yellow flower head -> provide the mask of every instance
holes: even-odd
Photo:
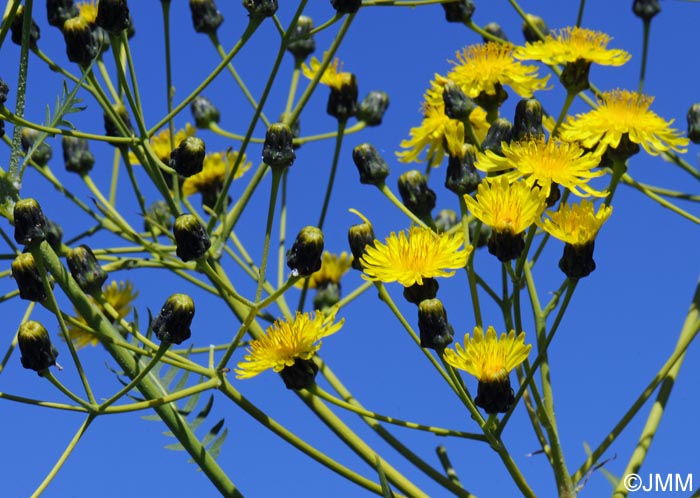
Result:
[[[593,202],[583,199],[579,205],[562,204],[556,212],[550,211],[546,213],[550,217],[535,221],[537,225],[552,236],[568,244],[575,246],[582,246],[593,242],[602,225],[606,222],[612,212],[612,207],[601,205],[596,214]]]
[[[444,358],[447,363],[454,367],[468,372],[480,381],[488,383],[501,381],[508,377],[509,372],[523,362],[528,356],[532,346],[524,344],[525,333],[521,332],[518,336],[513,329],[508,333],[503,332],[499,339],[494,328],[489,326],[485,335],[480,327],[474,327],[473,338],[467,332],[464,339],[464,348],[457,342],[454,349],[444,349]]]
[[[410,227],[407,237],[404,231],[397,234],[392,231],[385,244],[375,240],[374,247],[369,245],[365,247],[366,252],[361,261],[364,272],[363,276],[366,280],[388,282],[397,281],[406,288],[415,284],[423,285],[423,278],[454,276],[454,270],[464,267],[473,248],[471,245],[461,249],[463,242],[463,234],[459,230],[453,234],[437,234],[428,228]]]
[[[611,41],[611,37],[604,33],[578,27],[566,28],[549,35],[543,40],[532,43],[527,43],[525,47],[519,47],[514,54],[515,58],[523,60],[537,60],[549,65],[572,63],[581,60],[607,66],[620,66],[627,62],[631,56],[626,51],[619,49],[607,49],[607,45]]]
[[[560,136],[565,141],[582,143],[583,147],[590,149],[597,148],[596,151],[602,153],[608,146],[617,148],[623,136],[627,135],[630,141],[643,147],[648,154],[655,155],[670,150],[685,153],[688,140],[677,130],[670,127],[674,120],[666,121],[649,109],[653,101],[653,97],[626,90],[618,90],[602,93],[598,107],[584,114],[579,114],[575,118],[569,117],[566,123],[562,125]]]
[[[342,72],[342,63],[339,62],[338,58],[335,58],[326,68],[320,79],[320,83],[324,84],[339,91],[343,87],[351,84],[353,75],[348,72]],[[321,67],[321,63],[316,57],[312,57],[310,61],[310,66],[302,63],[302,73],[309,79],[314,79]]]
[[[170,132],[167,128],[150,138],[150,143],[156,156],[164,163],[168,166],[172,149],[170,139]],[[187,122],[185,129],[177,130],[173,142],[176,148],[182,140],[195,135],[196,129]],[[133,153],[129,152],[129,160],[131,164],[140,164],[137,158]]]
[[[476,168],[487,173],[506,172],[505,175],[511,182],[524,177],[530,187],[539,186],[549,195],[552,182],[560,184],[579,196],[586,197],[590,195],[604,197],[606,193],[595,190],[588,185],[588,180],[605,175],[605,170],[592,171],[599,165],[600,157],[594,154],[587,153],[577,145],[570,143],[563,143],[551,140],[546,142],[542,139],[502,144],[502,157],[491,151],[477,154]]]
[[[293,366],[297,358],[308,361],[321,346],[320,339],[336,332],[343,326],[344,318],[334,324],[337,307],[330,315],[324,316],[321,312],[311,313],[297,313],[295,319],[279,320],[269,327],[263,335],[251,342],[243,362],[238,363],[236,371],[237,378],[244,379],[253,377],[268,369],[272,369],[276,372],[280,372],[286,367]]]
[[[78,8],[79,12],[79,16],[85,20],[89,24],[95,24],[96,19],[97,15],[97,4],[96,0],[84,0],[86,1],[76,3],[76,7]]]
[[[459,85],[466,95],[472,98],[476,98],[483,92],[489,95],[496,95],[496,84],[508,85],[517,93],[523,97],[531,97],[534,91],[545,89],[549,76],[542,78],[537,77],[538,68],[535,66],[522,64],[513,57],[513,45],[491,42],[484,44],[472,45],[458,51],[456,55],[458,62],[453,61],[454,67],[446,77]]]
[[[205,155],[202,171],[185,179],[182,186],[183,195],[188,196],[196,193],[217,191],[223,184],[228,171],[232,168],[238,157],[238,151],[228,151],[224,153],[217,152]],[[252,167],[252,162],[246,162],[245,154],[234,176],[234,180],[239,178]]]
[[[129,281],[121,282],[112,281],[103,288],[103,294],[106,300],[117,312],[120,318],[125,318],[130,312],[132,308],[131,303],[135,300],[138,295],[138,291],[133,291],[133,283]],[[76,310],[76,318],[83,326],[76,325],[68,327],[68,334],[78,350],[88,345],[96,346],[100,342],[93,334],[87,330],[88,326],[87,322]],[[106,314],[104,308],[93,300],[94,305],[102,312]],[[92,300],[94,298],[88,297]]]
[[[309,282],[308,287],[313,289],[325,286],[328,282],[338,284],[342,276],[349,271],[352,263],[352,256],[345,252],[338,255],[325,251],[322,255],[322,264],[320,269],[308,277]],[[301,280],[296,283],[296,287],[303,288],[305,281]]]
[[[535,222],[544,209],[547,193],[542,189],[528,185],[525,181],[517,181],[511,184],[505,174],[494,178],[486,178],[479,184],[475,198],[465,194],[464,199],[470,212],[485,224],[492,228],[495,232],[516,235],[522,232]]]

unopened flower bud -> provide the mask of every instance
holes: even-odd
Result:
[[[366,251],[366,246],[374,246],[375,236],[371,223],[361,223],[350,227],[348,231],[348,239],[350,248],[353,255],[353,259],[351,264],[352,268],[362,271],[361,260]]]
[[[299,138],[301,133],[300,122],[298,116],[289,126],[292,133],[293,140]],[[280,116],[279,121],[281,123],[287,121],[287,115],[288,114],[284,113]],[[293,142],[292,146],[295,150],[299,148],[302,144],[295,143]]]
[[[353,150],[352,157],[360,175],[360,183],[365,184],[380,185],[384,183],[385,178],[389,175],[389,167],[374,146],[368,143],[357,145]]]
[[[194,28],[197,33],[205,33],[211,35],[215,34],[218,28],[222,23],[224,19],[213,0],[190,0],[189,2]]]
[[[635,15],[648,22],[661,11],[660,4],[658,0],[634,0],[633,7],[633,11]]]
[[[342,85],[339,89],[331,87],[327,106],[327,113],[340,121],[344,121],[351,117],[356,115],[357,111],[357,107],[358,89],[355,75],[351,74],[348,82]]]
[[[502,155],[502,142],[510,143],[512,134],[512,125],[506,118],[498,118],[492,123],[482,144],[482,149],[485,151],[490,150],[498,155]]]
[[[17,9],[11,25],[11,38],[13,42],[18,45],[22,45],[24,12],[24,8],[21,4]],[[40,29],[32,18],[29,36],[29,47],[36,50],[37,43],[40,36]]]
[[[565,244],[563,255],[559,262],[558,266],[567,277],[571,279],[577,279],[588,276],[591,272],[595,270],[596,266],[593,256],[594,248],[594,242],[593,240],[585,244],[579,245]]]
[[[4,120],[0,119],[0,138],[4,137],[5,135],[5,125]]]
[[[171,213],[167,205],[164,201],[156,201],[148,208],[144,222],[144,230],[149,231],[153,231],[157,234],[161,233],[162,230],[170,230],[173,226]]]
[[[17,338],[21,354],[21,363],[24,368],[33,370],[40,373],[51,366],[56,365],[56,359],[58,355],[58,351],[52,343],[47,331],[39,322],[33,321],[27,321],[20,326],[18,331]]]
[[[544,131],[542,123],[542,107],[538,100],[532,98],[528,99],[521,99],[516,106],[514,121],[510,139],[514,141],[538,139],[544,136]]]
[[[189,177],[202,171],[206,150],[204,141],[198,137],[190,136],[181,141],[176,149],[171,152],[169,164],[180,176]]]
[[[4,104],[7,100],[8,92],[9,94],[10,89],[8,85],[5,81],[0,78],[0,104]]]
[[[286,387],[291,390],[299,390],[308,388],[314,385],[315,381],[315,377],[318,371],[318,367],[311,359],[307,360],[300,358],[296,358],[293,365],[284,367],[280,372],[280,376],[284,382]]]
[[[129,135],[133,134],[133,128],[130,117],[126,109],[123,105],[119,104],[113,106],[114,111],[119,117],[126,130]],[[107,113],[104,113],[104,123],[106,135],[112,137],[122,137],[124,136],[117,125]]]
[[[687,114],[688,132],[688,137],[692,142],[696,144],[700,144],[700,103],[694,103],[690,108]]]
[[[15,258],[11,265],[12,276],[16,282],[19,292],[20,298],[31,301],[40,302],[47,298],[47,294],[42,279],[32,254],[28,253],[22,253]]]
[[[47,0],[46,5],[48,23],[53,26],[62,29],[64,22],[79,15],[79,9],[73,4],[73,0]]]
[[[194,302],[191,297],[185,294],[176,293],[170,296],[165,302],[153,324],[153,330],[157,338],[162,342],[167,342],[179,344],[191,337],[190,326],[194,316],[195,310]]]
[[[45,234],[46,240],[55,252],[59,252],[61,248],[62,243],[63,231],[59,224],[47,219]]]
[[[490,22],[483,27],[484,31],[494,36],[495,37],[507,42],[508,40],[507,36],[499,24],[495,22]],[[490,38],[483,37],[484,43],[494,40],[488,39]]]
[[[444,105],[445,115],[451,119],[462,121],[467,121],[472,112],[476,107],[475,102],[465,94],[459,85],[450,80],[444,85],[442,94]]]
[[[418,304],[418,322],[420,333],[420,337],[421,347],[433,349],[437,351],[441,351],[452,342],[454,332],[453,327],[449,324],[446,311],[440,300],[436,299],[426,299]]]
[[[176,218],[173,230],[177,248],[175,253],[184,261],[197,260],[203,256],[211,246],[211,242],[207,233],[195,216],[188,214],[182,214]]]
[[[40,206],[36,200],[31,198],[19,200],[15,205],[13,213],[14,219],[14,235],[15,241],[19,244],[27,245],[44,240],[46,231],[46,219]]]
[[[437,215],[434,220],[436,227],[439,232],[446,232],[458,224],[460,221],[456,212],[450,209],[442,209]]]
[[[275,123],[270,125],[266,133],[262,154],[263,161],[270,166],[274,168],[285,168],[292,165],[296,157],[293,146],[293,133],[288,125],[281,123]]]
[[[52,147],[43,140],[31,153],[31,159],[40,166],[45,166],[52,157]],[[25,153],[29,153],[38,141],[39,140],[40,132],[34,129],[28,128],[22,128],[21,141],[22,148]]]
[[[96,24],[112,35],[119,35],[123,30],[128,29],[130,22],[130,15],[128,6],[126,0],[100,0],[98,3],[98,8]]]
[[[404,288],[403,295],[408,302],[418,305],[423,301],[427,299],[433,299],[436,297],[439,286],[438,282],[433,278],[423,278],[423,284],[415,284]]]
[[[476,148],[470,144],[463,144],[462,147],[463,156],[449,156],[446,174],[445,187],[455,193],[461,196],[473,192],[479,185],[481,179],[474,165],[476,161]]]
[[[100,291],[108,275],[101,267],[91,249],[86,245],[81,245],[68,251],[66,258],[67,263],[72,276],[82,290],[88,294],[93,294]]]
[[[361,6],[363,0],[331,0],[331,4],[334,9],[340,14],[352,14],[357,12]]]
[[[302,15],[298,19],[293,31],[289,34],[289,41],[286,49],[294,56],[297,61],[304,61],[315,49],[315,41],[311,32],[313,29],[313,22],[311,18]]]
[[[425,177],[418,170],[411,170],[404,173],[399,177],[398,184],[398,188],[404,205],[419,218],[429,216],[436,203],[436,193],[428,187]]]
[[[277,0],[243,0],[243,5],[249,13],[249,17],[254,18],[265,18],[273,16],[278,9],[278,4]]]
[[[87,66],[99,53],[99,43],[90,26],[86,20],[81,16],[77,16],[66,21],[63,26],[63,33],[66,46],[66,53],[70,61],[77,63],[83,66]]]
[[[317,288],[315,297],[313,301],[314,309],[323,311],[332,307],[339,301],[341,296],[340,291],[340,284],[330,281],[321,286]]]
[[[190,109],[194,119],[197,128],[204,129],[208,129],[211,123],[219,123],[220,119],[220,111],[214,106],[210,100],[202,96],[196,96],[190,104]]]
[[[389,104],[389,98],[387,93],[382,91],[370,91],[359,105],[357,111],[357,119],[364,122],[368,126],[376,126],[380,124],[387,109]]]
[[[287,253],[287,265],[292,271],[292,276],[309,276],[321,268],[324,245],[324,239],[322,231],[316,227],[310,226],[305,226],[298,234],[293,245]]]
[[[531,14],[526,14],[527,20],[539,30],[543,37],[545,37],[550,33],[548,28],[546,24],[542,18],[538,16]],[[527,22],[523,22],[522,28],[523,36],[527,42],[533,43],[542,39],[538,33],[529,26]]]
[[[65,169],[70,172],[74,172],[83,175],[88,173],[92,168],[95,162],[95,158],[89,149],[89,143],[86,139],[77,137],[63,136],[62,141],[63,157],[65,165]]]
[[[448,22],[463,23],[469,22],[476,8],[474,2],[471,0],[454,0],[456,1],[441,4],[445,12],[445,18]]]

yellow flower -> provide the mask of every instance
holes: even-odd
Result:
[[[103,288],[103,294],[106,300],[117,312],[120,318],[124,318],[129,314],[132,308],[131,303],[135,300],[138,295],[138,291],[133,291],[133,283],[129,281],[121,282],[112,281]],[[96,346],[99,342],[97,338],[91,333],[77,325],[68,327],[68,334],[78,350],[88,345]],[[80,314],[76,312],[76,319],[87,328],[88,326],[87,322]],[[100,311],[107,316],[103,307],[94,301],[92,297],[89,297]]]
[[[445,361],[453,367],[466,371],[481,381],[487,383],[501,381],[508,376],[509,372],[523,362],[528,356],[532,346],[524,344],[525,335],[522,331],[518,336],[513,329],[508,333],[503,332],[499,339],[494,328],[490,325],[485,334],[479,326],[474,328],[474,338],[470,337],[469,333],[465,334],[463,348],[459,343],[455,343],[455,350],[447,349],[443,353]]]
[[[76,3],[76,7],[78,8],[79,12],[79,16],[83,18],[87,22],[94,25],[96,20],[97,14],[97,7],[96,0],[84,0],[86,1]]]
[[[563,140],[571,142],[579,142],[584,147],[590,149],[596,148],[596,152],[602,153],[608,147],[617,148],[625,134],[631,142],[641,145],[651,156],[670,150],[685,153],[688,140],[677,130],[669,127],[674,121],[666,121],[648,109],[653,101],[653,97],[626,90],[618,90],[602,93],[598,107],[584,114],[579,114],[575,118],[569,117],[566,123],[562,125],[560,135]]]
[[[322,264],[320,269],[308,277],[309,282],[308,287],[313,289],[314,288],[324,287],[328,282],[338,284],[342,276],[350,269],[352,262],[352,256],[345,252],[338,255],[325,251],[322,256]],[[301,279],[296,285],[296,287],[303,287],[305,283]]]
[[[537,60],[549,65],[572,63],[581,60],[607,66],[620,66],[627,62],[631,56],[626,51],[619,49],[607,49],[607,45],[611,41],[611,37],[604,33],[578,27],[566,28],[549,35],[543,40],[532,43],[527,43],[525,47],[519,47],[514,53],[515,59],[528,60]]]
[[[238,363],[236,371],[237,378],[244,379],[253,377],[268,369],[279,372],[285,368],[293,366],[297,359],[309,360],[321,346],[320,339],[336,332],[343,326],[344,318],[334,324],[337,307],[330,315],[326,316],[319,312],[309,314],[297,312],[295,319],[279,320],[269,327],[263,335],[251,342],[243,362]]]
[[[537,76],[538,67],[530,65],[525,65],[514,59],[512,45],[490,42],[485,44],[471,45],[456,53],[458,62],[452,61],[454,68],[448,73],[447,78],[452,80],[459,85],[466,95],[472,98],[476,98],[483,92],[489,95],[496,95],[496,85],[508,85],[517,93],[523,97],[531,97],[534,91],[545,89],[549,76],[541,78]]]
[[[339,91],[344,86],[350,85],[352,80],[352,73],[342,72],[342,63],[339,62],[338,58],[335,58],[326,68],[319,81],[324,84]],[[320,70],[321,63],[316,57],[312,57],[310,61],[310,66],[302,63],[302,73],[309,79],[313,79]]]
[[[600,164],[600,156],[589,154],[575,144],[539,139],[525,142],[516,142],[502,145],[502,157],[491,151],[477,154],[477,161],[474,166],[478,169],[487,173],[506,172],[503,176],[507,177],[511,182],[524,177],[530,187],[539,186],[549,195],[552,182],[562,185],[578,196],[585,197],[591,195],[604,198],[605,193],[595,190],[588,185],[588,180],[604,175],[606,170],[591,171]]]
[[[449,277],[455,274],[453,270],[464,267],[473,248],[471,245],[461,249],[463,242],[463,235],[461,231],[450,234],[437,234],[428,228],[410,227],[407,237],[404,231],[397,234],[393,231],[386,240],[386,245],[376,240],[374,246],[366,245],[366,252],[361,261],[364,272],[363,276],[366,280],[388,282],[397,281],[406,288],[415,284],[423,285],[423,279],[435,277]]]
[[[606,222],[612,212],[612,207],[601,205],[596,214],[593,203],[584,199],[579,205],[575,204],[571,205],[567,204],[560,205],[559,210],[555,212],[547,211],[548,218],[541,220],[536,220],[537,225],[552,236],[568,244],[575,246],[582,246],[593,242],[602,225]]]
[[[479,185],[475,198],[465,194],[464,199],[468,208],[474,216],[490,227],[496,232],[517,235],[533,224],[543,211],[547,194],[543,189],[530,187],[525,181],[518,181],[511,184],[506,176],[502,175],[494,178],[485,178]]]
[[[228,171],[232,168],[238,157],[238,151],[228,151],[225,153],[215,153],[207,154],[204,159],[203,168],[201,172],[185,179],[182,186],[183,195],[189,196],[198,192],[202,193],[217,192],[223,184]],[[234,180],[239,178],[252,167],[252,162],[246,162],[245,154],[234,176]]]
[[[150,143],[156,156],[164,163],[168,166],[172,149],[170,139],[170,132],[167,128],[150,138]],[[187,122],[185,129],[177,130],[173,142],[175,147],[177,147],[181,141],[195,134],[197,130]],[[129,152],[129,160],[131,164],[140,164],[137,158],[133,153]]]

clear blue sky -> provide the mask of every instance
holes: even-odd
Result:
[[[672,351],[697,280],[698,227],[664,209],[637,192],[623,186],[616,195],[613,215],[596,242],[597,271],[581,282],[550,351],[558,427],[571,471],[585,460],[584,443],[596,446],[632,403]],[[446,73],[456,50],[482,40],[462,25],[445,23],[443,9],[434,5],[415,9],[374,7],[361,10],[338,54],[347,71],[356,73],[361,97],[373,89],[387,91],[391,102],[383,123],[345,139],[325,235],[328,251],[347,251],[346,229],[358,219],[347,210],[356,207],[373,221],[378,239],[408,226],[408,221],[373,188],[360,184],[349,152],[359,143],[372,142],[393,170],[386,183],[395,190],[397,177],[410,167],[394,160],[398,144],[419,121],[422,95],[434,73]],[[367,408],[399,418],[469,431],[478,429],[457,399],[446,388],[396,320],[370,290],[343,313],[347,323],[341,332],[323,341],[322,356]],[[132,414],[99,418],[47,490],[47,497],[218,496],[215,490],[183,453],[162,449],[175,440],[162,435],[165,425]],[[362,496],[366,494],[283,442],[218,395],[209,423],[225,417],[229,435],[218,460],[246,496]],[[692,2],[666,1],[652,24],[646,92],[657,97],[651,109],[684,131],[686,109],[700,99],[695,31],[700,7]],[[0,438],[6,455],[2,460],[2,497],[28,496],[48,472],[83,419],[80,415],[0,402]],[[696,444],[700,439],[697,417],[698,347],[693,344],[642,472],[694,473],[696,488],[700,483]],[[247,381],[234,381],[242,393],[280,422],[361,474],[372,478],[372,470],[339,443],[271,372]],[[389,429],[436,467],[435,446],[444,444],[465,488],[483,498],[518,495],[495,453],[484,444]],[[631,1],[588,1],[582,25],[614,36],[610,46],[632,52],[633,58],[624,68],[592,68],[591,79],[600,89],[636,88],[641,58],[642,22],[631,13]],[[130,1],[137,33],[132,46],[148,125],[154,124],[166,110],[160,2]],[[288,193],[288,229],[291,238],[301,226],[316,223],[330,166],[333,142],[303,145],[291,170]],[[193,32],[187,1],[172,4],[175,102],[185,97],[220,60],[206,37]],[[518,407],[503,438],[537,496],[555,496],[554,482],[544,456],[524,456],[539,448],[523,407]],[[254,95],[261,93],[280,36],[268,20],[233,62]],[[198,346],[226,341],[239,325],[221,303],[199,296],[191,341]],[[63,225],[66,240],[88,227],[89,220],[30,172],[21,195],[38,197],[48,215]],[[141,294],[135,304],[143,321],[172,292],[188,291],[186,284],[164,273],[122,272],[110,278],[134,280]],[[224,72],[205,93],[222,111],[221,127],[242,134],[252,113],[229,75]],[[664,160],[640,154],[631,160],[629,173],[639,180],[691,192],[699,190],[695,180]],[[31,56],[27,116],[38,121],[60,90],[61,79]],[[440,293],[459,341],[474,325],[464,274],[442,283]],[[62,400],[43,379],[21,368],[18,351],[0,376],[0,390],[42,399]],[[253,255],[260,255],[270,180],[264,180],[237,232]],[[345,421],[431,496],[444,496],[443,490],[397,456],[355,416],[347,415]],[[477,2],[476,24],[498,21],[512,41],[521,44],[520,19],[507,1]],[[120,387],[104,363],[114,364],[99,347],[80,351],[99,396],[107,397]],[[551,29],[574,25],[579,2],[523,1],[523,9],[543,16]],[[650,403],[605,456],[616,457],[604,467],[617,476],[623,471],[646,417]],[[335,120],[325,114],[327,89],[320,88],[301,117],[303,135],[335,130]],[[243,32],[247,14],[238,2],[218,1],[225,18],[218,35],[227,50]],[[54,59],[76,71],[66,58],[61,34],[46,23],[44,2],[36,2],[35,16],[43,31],[38,45]],[[558,287],[563,277],[556,266],[562,245],[551,243],[536,274],[541,300]],[[274,120],[283,109],[293,62],[288,54],[265,111]],[[57,325],[46,312],[35,314],[49,325],[66,369],[56,375],[67,384],[79,388],[65,345],[56,337]],[[0,305],[6,324],[1,350],[9,344],[26,306],[15,300]],[[0,55],[2,76],[15,91],[19,46],[6,42]],[[92,145],[98,161],[92,173],[100,188],[108,190],[112,148]],[[64,174],[59,139],[53,138],[53,170],[86,201],[91,197],[76,176]],[[102,114],[95,102],[87,99],[88,109],[73,119],[81,129],[102,133]],[[443,188],[444,165],[430,177],[440,208],[458,209],[455,196]],[[134,224],[140,224],[125,173],[121,175],[119,208]],[[499,286],[500,272],[494,259],[483,250],[475,259],[489,282]],[[593,475],[580,495],[594,497],[609,495],[610,485],[599,471]],[[334,14],[329,1],[314,1],[306,10],[318,26]],[[560,89],[540,94],[546,108],[556,116],[564,99]],[[415,306],[403,302],[398,285],[389,285],[390,293],[415,327],[417,322]],[[201,134],[210,152],[237,145],[207,132]],[[332,39],[335,27],[315,37],[319,58]],[[288,24],[295,2],[283,2],[278,13],[282,25]],[[355,271],[342,282],[345,293],[363,282]],[[503,329],[500,313],[487,307],[485,321]],[[511,120],[517,97],[511,94],[502,111]],[[187,109],[174,120],[178,128],[193,120]],[[691,144],[685,160],[697,166],[697,146]],[[2,279],[0,294],[15,288],[13,280]],[[260,147],[253,145],[248,152],[256,166]],[[0,166],[8,165],[9,149],[0,154]],[[246,276],[239,274],[241,288],[251,289]],[[242,186],[234,185],[231,195],[236,198]],[[465,377],[473,393],[477,382]],[[572,111],[587,110],[579,101]],[[684,206],[697,215],[697,205]]]

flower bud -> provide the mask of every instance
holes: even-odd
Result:
[[[700,144],[700,103],[694,103],[690,108],[687,114],[688,132],[688,137],[692,142],[696,144]]]
[[[460,86],[449,79],[444,86],[442,94],[444,105],[445,115],[451,119],[458,120],[463,122],[468,120],[471,113],[476,107],[475,102],[464,93]]]
[[[385,179],[389,174],[389,168],[387,164],[380,155],[374,146],[368,143],[357,145],[353,150],[352,157],[360,175],[360,183],[365,184],[379,185],[383,184]]]
[[[542,36],[546,37],[550,33],[548,28],[546,24],[542,18],[538,16],[531,14],[526,14],[526,18],[541,32]],[[541,40],[540,36],[529,26],[527,22],[523,22],[522,29],[523,35],[526,41],[533,43],[537,41]]]
[[[340,284],[328,280],[322,287],[318,287],[313,302],[314,309],[323,311],[329,309],[339,301],[341,296],[340,291]]]
[[[92,250],[86,245],[82,245],[75,248],[69,249],[66,258],[67,263],[72,276],[82,290],[88,294],[93,294],[100,291],[108,276],[99,264]]]
[[[278,4],[277,0],[243,0],[243,6],[248,10],[250,18],[265,18],[273,16],[278,9]]]
[[[173,226],[171,213],[167,205],[164,201],[156,201],[148,208],[144,222],[144,231],[153,231],[157,234],[161,233],[161,229],[170,230]]]
[[[498,258],[502,262],[507,262],[511,260],[516,259],[520,256],[525,247],[525,243],[523,233],[515,234],[507,231],[501,232],[493,231],[488,240],[488,248],[489,252]]]
[[[512,134],[512,125],[506,118],[498,118],[492,123],[482,144],[482,149],[485,151],[490,150],[496,154],[502,156],[502,142],[510,143]]]
[[[11,38],[13,42],[18,45],[22,45],[24,12],[24,8],[21,4],[17,9],[11,25]],[[36,49],[38,40],[40,37],[40,29],[32,18],[31,23],[29,37],[29,48]]]
[[[476,7],[472,0],[457,0],[450,2],[441,4],[445,12],[445,17],[448,22],[462,23],[466,23],[470,21]]]
[[[207,251],[211,246],[211,242],[207,233],[195,216],[188,214],[182,214],[176,218],[173,231],[177,247],[176,254],[184,261],[197,260],[204,256]]]
[[[462,144],[463,157],[449,155],[448,164],[446,174],[445,187],[455,193],[461,196],[473,192],[479,185],[481,179],[474,165],[476,161],[476,148],[470,144]]]
[[[486,246],[492,234],[492,230],[489,226],[478,221],[474,220],[469,225],[469,235],[471,243],[474,247],[479,248]],[[477,233],[477,227],[479,228]]]
[[[502,40],[507,42],[508,40],[507,36],[499,24],[495,22],[490,22],[483,27],[483,30],[492,35]],[[493,40],[483,37],[484,43],[486,43]]]
[[[263,148],[262,157],[265,163],[274,168],[285,168],[292,165],[296,157],[293,147],[293,133],[288,125],[281,123],[275,123],[270,125],[267,131]]]
[[[418,170],[411,170],[404,173],[399,177],[398,184],[398,188],[403,202],[406,207],[419,218],[429,216],[436,203],[436,193],[428,187],[425,177]]]
[[[0,104],[4,104],[7,100],[7,97],[10,89],[6,82],[0,78]]]
[[[98,54],[99,50],[99,43],[87,21],[82,16],[77,16],[66,21],[63,26],[63,33],[66,46],[66,52],[69,60],[86,67]]]
[[[488,112],[492,110],[497,110],[501,105],[508,98],[508,94],[500,83],[496,83],[494,86],[495,93],[488,93],[484,90],[473,100],[481,107]]]
[[[300,121],[298,117],[289,126],[292,133],[293,140],[300,138]],[[288,114],[284,113],[280,116],[279,121],[281,123],[287,121],[287,115]],[[292,144],[293,149],[297,149],[302,145],[294,142]]]
[[[133,128],[130,117],[126,109],[123,105],[119,104],[112,107],[121,120],[129,135],[133,135]],[[117,125],[106,112],[104,115],[104,123],[106,135],[112,137],[122,137],[124,136]]]
[[[357,114],[357,107],[358,89],[355,75],[351,73],[348,83],[342,85],[339,89],[331,86],[327,107],[327,113],[340,121],[343,121]]]
[[[75,7],[72,0],[47,0],[46,5],[48,23],[53,26],[62,29],[65,21],[66,21],[79,15],[79,11],[77,7]]]
[[[313,22],[311,18],[302,15],[298,19],[293,31],[289,35],[289,41],[287,45],[287,50],[294,56],[297,61],[302,61],[315,51],[315,41],[311,32],[313,29]]]
[[[5,135],[5,127],[4,120],[0,119],[0,138],[4,137]]]
[[[19,292],[20,298],[31,301],[40,302],[47,298],[47,294],[43,282],[35,261],[31,253],[20,253],[12,263],[11,268],[12,275],[16,282]]]
[[[387,93],[382,91],[371,91],[363,100],[359,105],[357,111],[357,119],[364,122],[368,126],[376,126],[380,124],[387,109],[389,104],[389,98]]]
[[[542,107],[538,100],[532,98],[528,99],[521,99],[516,106],[514,121],[510,139],[514,141],[538,139],[544,136],[544,131],[542,123]]]
[[[96,24],[112,35],[118,35],[130,26],[130,13],[126,0],[100,0],[98,3],[98,8]]]
[[[190,104],[190,109],[194,119],[197,128],[204,129],[208,129],[211,123],[219,123],[220,119],[220,114],[217,108],[213,105],[211,101],[205,97],[201,96],[196,96]]]
[[[454,332],[453,327],[449,324],[446,311],[440,300],[436,299],[425,299],[418,306],[418,322],[420,334],[421,347],[433,349],[439,352],[441,351],[452,342]]]
[[[46,219],[40,206],[36,200],[31,198],[19,200],[15,205],[13,213],[14,219],[14,235],[15,241],[19,244],[27,245],[45,240],[46,224]]]
[[[202,171],[204,160],[206,153],[205,144],[203,140],[194,136],[189,136],[180,142],[177,148],[171,152],[169,164],[180,176],[189,177]]]
[[[51,220],[47,219],[46,224],[45,236],[46,240],[55,252],[60,252],[62,244],[63,231],[60,225],[56,223]]]
[[[52,147],[43,140],[31,153],[31,158],[38,166],[45,166],[52,157]],[[21,135],[21,143],[23,151],[27,154],[32,149],[39,139],[40,132],[34,129],[28,128],[23,128]]]
[[[338,14],[353,14],[357,12],[361,6],[362,0],[331,0],[332,7],[336,10]]]
[[[214,0],[190,0],[189,2],[194,28],[196,32],[214,35],[224,19],[222,15],[217,8]]]
[[[62,141],[63,157],[65,165],[65,169],[70,172],[74,172],[83,175],[88,173],[92,168],[95,162],[95,158],[89,149],[89,143],[86,139],[77,137],[63,136]]]
[[[596,266],[593,256],[594,248],[594,240],[585,244],[579,245],[565,244],[563,255],[558,264],[559,267],[566,276],[571,279],[577,279],[588,276],[591,272],[595,270]]]
[[[316,227],[310,226],[306,226],[299,232],[291,249],[287,253],[287,265],[292,271],[292,276],[309,276],[321,268],[324,243],[323,233]]]
[[[438,232],[446,232],[458,224],[460,220],[456,212],[450,209],[443,209],[439,211],[434,221]]]
[[[423,301],[433,299],[436,297],[439,286],[438,282],[433,278],[423,278],[423,284],[415,284],[404,288],[403,295],[408,302],[418,305]]]
[[[502,379],[498,379],[490,382],[483,381],[479,381],[477,389],[477,395],[474,401],[476,405],[484,409],[487,414],[506,413],[511,407],[515,401],[514,393],[507,373]]]
[[[17,338],[21,354],[21,362],[23,367],[27,369],[31,369],[39,373],[51,366],[56,365],[56,359],[58,355],[58,351],[51,342],[49,335],[45,328],[39,322],[33,321],[28,321],[19,326]]]
[[[176,293],[172,295],[167,299],[153,324],[153,330],[157,338],[162,342],[167,342],[179,344],[191,337],[190,326],[194,316],[195,310],[194,302],[191,297],[185,294]]]
[[[633,5],[633,10],[634,14],[642,19],[647,22],[649,21],[661,11],[660,4],[658,0],[634,0]]]
[[[300,358],[296,358],[293,365],[284,367],[280,372],[280,375],[285,384],[288,389],[295,390],[305,389],[314,385],[315,381],[315,377],[318,371],[318,367],[311,359],[307,360]]]
[[[351,264],[352,268],[362,271],[361,260],[366,251],[366,245],[374,246],[375,235],[371,224],[367,223],[352,225],[348,231],[348,239],[350,248],[353,255],[353,259]]]

